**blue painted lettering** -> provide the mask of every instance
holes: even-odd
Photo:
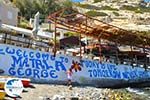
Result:
[[[36,55],[37,58],[39,59],[41,56],[39,52],[37,52]]]
[[[41,60],[35,60],[35,63],[36,69],[41,69],[39,68],[45,69],[45,68],[42,64]]]
[[[53,66],[49,66],[46,60],[43,60],[44,65],[45,64],[47,71],[49,69],[53,69]]]
[[[65,58],[65,63],[68,63],[69,60],[67,59],[69,58]]]
[[[32,71],[31,68],[29,68],[25,70],[25,75],[28,77],[32,75]]]
[[[5,51],[4,53],[3,49],[0,49],[0,54],[5,55]]]
[[[61,69],[62,70],[66,71],[66,69],[62,62],[59,61],[55,61],[55,66],[57,71],[60,71],[60,67]]]
[[[25,51],[24,50],[23,57],[28,58],[27,52]]]
[[[30,58],[34,58],[34,52],[30,52],[29,55]]]
[[[22,50],[20,49],[19,48],[16,52],[17,56],[22,57]]]
[[[51,55],[50,58],[53,62],[55,59],[54,55]]]
[[[90,72],[90,77],[92,77],[92,70],[88,70],[89,74]]]
[[[60,58],[62,63],[64,62],[64,57],[60,56],[62,57],[58,57]]]
[[[101,64],[101,69],[105,69],[105,64]]]
[[[6,53],[9,54],[15,54],[15,49],[11,49],[8,47],[6,47]]]
[[[23,69],[24,68],[18,68],[17,72],[20,77],[23,76],[24,76]]]
[[[58,78],[58,75],[55,74],[56,71],[55,70],[51,70],[50,73],[51,78]]]
[[[35,69],[33,69],[33,76],[34,78],[38,78],[39,80],[40,77],[38,73],[39,73],[39,70]]]
[[[23,67],[21,63],[22,57],[20,57],[16,58],[15,56],[11,56],[12,58],[13,63],[10,65],[13,67],[17,67],[18,66]]]
[[[31,63],[32,68],[35,68],[35,59],[28,59],[32,62]]]
[[[49,54],[42,54],[43,61],[44,60],[48,60],[49,56]]]
[[[47,70],[42,70],[41,75],[41,77],[46,78],[48,77],[48,73]]]
[[[24,59],[21,66],[20,67],[26,66],[24,67],[29,67],[28,60],[28,58],[24,58]]]
[[[15,68],[14,67],[10,67],[12,68],[9,68],[8,73],[13,76],[17,75],[16,74]]]
[[[94,69],[93,72],[93,76],[95,77],[99,76],[97,74],[97,70]]]

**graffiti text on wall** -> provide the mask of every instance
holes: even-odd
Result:
[[[66,56],[59,56],[55,57],[52,55],[48,53],[44,52],[44,53],[39,51],[20,48],[17,48],[5,45],[3,46],[4,45],[0,46],[0,57],[5,59],[7,61],[5,62],[1,63],[1,67],[4,68],[6,73],[13,76],[24,77],[32,77],[38,79],[58,79],[61,77],[65,78],[67,76],[61,76],[64,75],[62,73],[67,70],[67,68],[71,67],[71,62],[75,60],[80,61],[77,59],[70,58]],[[126,66],[119,65],[121,66],[116,66],[115,64],[105,63],[101,63],[93,61],[85,60],[83,60],[80,62],[81,66],[74,66],[73,68],[77,74],[74,75],[76,75],[78,74],[80,78],[80,76],[79,74],[83,75],[84,77],[93,78],[99,78],[118,79],[129,79],[146,78],[150,78],[150,71],[144,71],[143,69],[139,68],[132,68],[128,66],[124,67]]]
[[[136,69],[121,70],[119,69],[119,65],[118,67],[114,64],[102,63],[91,61],[86,61],[88,60],[84,61],[83,59],[82,64],[88,68],[89,76],[95,78],[105,78],[120,79],[133,79],[142,78],[146,78],[150,77],[148,71],[147,72],[143,70],[138,70],[135,68]]]
[[[68,63],[68,58],[62,56],[56,59],[54,56],[47,53],[45,53],[29,51],[28,52],[24,50],[20,49],[16,49],[9,47],[4,48],[6,49],[0,49],[0,54],[5,55],[7,55],[11,56],[11,66],[8,71],[10,75],[22,77],[27,76],[25,77],[42,78],[58,78],[58,74],[57,76],[56,72],[61,71],[66,71],[65,63]]]

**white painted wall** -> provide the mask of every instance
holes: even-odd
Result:
[[[66,70],[67,70],[71,67],[72,63],[72,61],[76,61],[79,62],[79,59],[76,58],[63,55],[58,55],[54,58],[52,53],[47,52],[43,52],[35,50],[27,49],[8,45],[2,44],[0,44],[0,69],[2,69],[5,71],[4,75],[10,75],[20,77],[27,77],[35,80],[39,80],[39,81],[43,79],[47,81],[57,80],[58,81],[66,81],[67,79]],[[94,62],[86,59],[87,60],[83,59],[81,65],[82,70],[77,72],[73,71],[73,81],[78,81],[76,82],[82,83],[84,78],[90,80],[95,79],[99,79],[99,80],[103,78],[108,79],[122,79],[126,80],[131,79],[146,78],[150,78],[150,70],[146,71],[142,68],[133,68],[130,66],[121,65],[117,66],[118,65],[108,63],[102,64],[98,62]]]

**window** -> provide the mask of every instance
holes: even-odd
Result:
[[[13,13],[10,11],[8,11],[7,16],[7,18],[11,20],[12,18],[13,20]]]

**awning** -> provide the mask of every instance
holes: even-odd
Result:
[[[143,35],[138,34],[138,32],[136,32],[128,31],[118,27],[105,23],[97,19],[95,19],[72,9],[70,8],[65,8],[52,14],[48,16],[49,22],[56,24],[56,28],[58,28],[66,30],[75,32],[80,33],[87,36],[93,37],[99,40],[100,39],[106,39],[113,42],[117,42],[119,44],[130,45],[141,46],[146,45],[150,46],[150,37],[147,37]]]

